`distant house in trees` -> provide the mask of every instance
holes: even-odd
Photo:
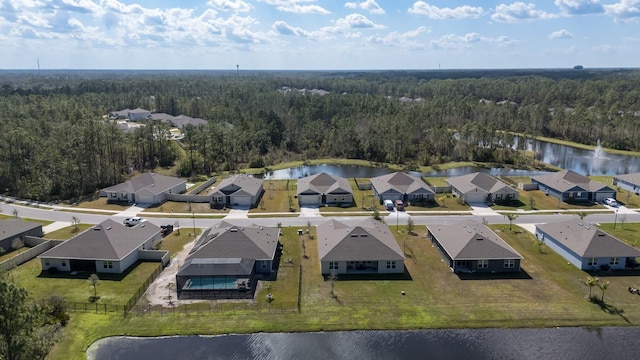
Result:
[[[353,203],[353,192],[347,179],[339,176],[332,175],[325,173],[313,175],[298,179],[297,184],[297,196],[300,205],[308,205],[317,206],[325,204],[345,204],[349,205]]]
[[[428,226],[428,237],[432,242],[453,272],[460,273],[483,272],[520,272],[520,263],[523,257],[489,228],[483,224],[472,221],[467,221],[454,224],[436,225]]]
[[[237,174],[224,179],[216,186],[212,190],[211,198],[210,202],[212,207],[224,206],[229,207],[236,206],[247,207],[251,207],[256,205],[260,197],[263,193],[263,180],[244,174]]]
[[[170,259],[167,251],[154,250],[154,245],[161,240],[161,228],[149,222],[145,222],[139,225],[129,227],[110,219],[88,229],[69,240],[65,241],[40,255],[41,266],[43,271],[62,271],[66,272],[81,271],[104,273],[123,273],[139,260],[159,261],[166,265]]]
[[[20,241],[24,244],[25,236],[42,237],[43,235],[43,230],[41,224],[33,222],[27,222],[20,219],[0,219],[0,249],[0,253],[7,253],[13,251],[16,241]]]
[[[122,110],[118,111],[113,111],[108,114],[109,119],[126,119],[130,121],[138,121],[148,119],[150,118],[151,112],[147,110],[139,108],[133,109],[127,109]]]
[[[371,184],[374,195],[378,198],[381,203],[385,200],[401,200],[405,202],[410,202],[433,201],[435,196],[434,191],[423,181],[419,178],[403,172],[397,172],[372,178],[371,179]]]
[[[377,274],[404,273],[404,254],[387,225],[372,218],[365,218],[353,225],[349,225],[337,220],[333,219],[319,225],[317,229],[317,242],[322,274]]]
[[[539,190],[543,191],[548,195],[556,198],[564,202],[568,201],[573,202],[597,202],[602,201],[607,198],[616,198],[617,191],[607,185],[597,181],[592,180],[571,170],[563,171],[531,177],[531,182],[538,185]]]
[[[451,186],[452,194],[457,197],[468,203],[492,203],[496,202],[517,200],[519,194],[517,190],[490,175],[480,172],[446,179],[447,183]]]
[[[610,269],[623,269],[627,267],[637,267],[636,258],[640,256],[640,251],[609,234],[590,224],[578,219],[572,219],[567,221],[552,223],[540,224],[536,226],[536,237],[575,266],[583,270],[598,270],[602,267]]]
[[[165,201],[165,194],[178,194],[186,191],[186,180],[180,178],[152,173],[144,173],[124,182],[101,190],[99,195],[106,196],[108,202],[116,202],[143,203],[156,204]]]

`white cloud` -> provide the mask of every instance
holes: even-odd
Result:
[[[431,19],[441,20],[446,19],[454,19],[477,18],[483,15],[484,11],[482,7],[474,7],[466,5],[454,8],[439,8],[422,1],[418,1],[413,4],[413,7],[408,9],[409,14],[424,15]]]
[[[573,38],[573,34],[569,32],[569,31],[565,29],[562,29],[551,33],[548,37],[550,38],[548,39],[568,39]]]
[[[288,35],[302,37],[307,37],[308,33],[304,30],[300,28],[296,27],[293,27],[287,24],[286,22],[282,21],[276,21],[272,26],[275,31],[279,34],[284,35]]]
[[[354,13],[348,15],[344,18],[338,19],[336,22],[337,26],[342,29],[363,29],[372,28],[381,29],[385,26],[376,24],[363,15]]]
[[[316,0],[261,0],[268,4],[276,7],[276,9],[280,11],[287,12],[305,14],[319,14],[326,15],[332,13],[324,8],[320,6],[316,5],[300,5],[299,3],[309,2],[313,2]]]
[[[618,3],[608,5],[604,5],[605,10],[606,14],[614,16],[615,20],[622,22],[627,22],[636,20],[640,19],[640,0],[622,0]]]
[[[436,49],[462,50],[462,49],[471,47],[475,44],[484,43],[494,43],[500,46],[509,46],[515,44],[515,41],[506,36],[501,36],[497,38],[485,37],[475,32],[473,33],[468,33],[464,35],[448,34],[430,42],[430,47]]]
[[[378,44],[386,46],[413,49],[421,49],[425,47],[424,44],[416,39],[422,35],[430,33],[430,29],[424,26],[421,26],[416,29],[402,33],[396,32],[392,32],[383,37],[377,36],[372,36],[366,39],[368,42],[374,44]]]
[[[494,21],[507,23],[528,22],[535,20],[540,20],[557,18],[557,15],[541,11],[535,9],[535,5],[531,3],[527,4],[520,2],[516,2],[508,5],[501,4],[496,7],[495,12],[491,17]]]
[[[252,5],[241,0],[209,0],[206,4],[218,10],[223,11],[246,12],[250,11],[254,7]]]
[[[366,1],[358,2],[349,2],[345,3],[345,7],[352,9],[356,9],[359,8],[368,11],[373,14],[385,14],[385,10],[380,7],[376,2],[375,0],[364,0]]]
[[[572,15],[578,15],[595,14],[604,12],[604,7],[600,4],[598,0],[555,0],[554,2],[564,13]]]

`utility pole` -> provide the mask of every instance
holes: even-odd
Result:
[[[193,236],[195,241],[196,235],[196,231],[195,220],[195,216],[194,212],[192,212],[193,226]]]

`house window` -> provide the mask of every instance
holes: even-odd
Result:
[[[610,258],[610,260],[609,265],[615,266],[613,265],[619,265],[619,258],[617,257],[612,257],[614,258]]]
[[[480,268],[488,268],[488,260],[478,260],[477,267]]]
[[[389,269],[395,269],[396,267],[396,261],[387,261],[386,268]]]
[[[47,267],[51,266],[50,265],[49,261],[45,261],[45,266]]]
[[[262,269],[266,269],[268,268],[267,264],[268,265],[266,261],[262,261],[264,262],[261,262],[261,267]]]
[[[106,269],[112,269],[113,267],[113,262],[111,261],[104,261],[103,263],[103,267]]]
[[[515,266],[515,260],[513,259],[505,259],[504,262],[504,268],[514,268]]]
[[[66,267],[66,261],[62,261],[61,264],[62,267]]]
[[[117,198],[117,194],[115,193],[111,193],[111,197],[113,198]]]
[[[329,263],[329,270],[338,270],[339,268],[339,263],[337,262],[332,261],[330,262]]]
[[[587,264],[589,266],[593,266],[597,265],[598,261],[598,259],[596,258],[589,258]]]

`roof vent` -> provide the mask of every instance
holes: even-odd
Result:
[[[95,227],[94,228],[95,231],[99,231],[102,229],[98,226],[97,226]]]
[[[361,234],[360,237],[367,237],[367,234]]]
[[[476,238],[477,241],[479,241],[483,240],[483,238]]]
[[[111,230],[112,227],[110,226],[105,229],[107,230]]]
[[[238,229],[236,228],[232,228],[228,231],[233,232],[238,232]]]
[[[141,224],[140,226],[141,228],[145,227],[145,224]]]

